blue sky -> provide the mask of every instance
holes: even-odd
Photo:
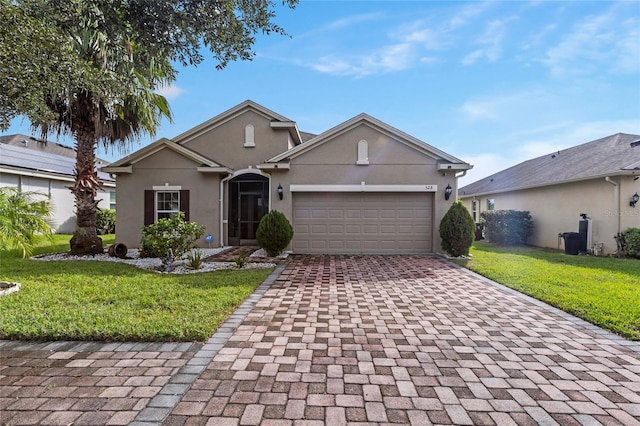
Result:
[[[144,138],[125,152],[98,152],[99,156],[113,161],[161,137],[172,138],[249,98],[297,122],[300,130],[317,134],[364,112],[474,165],[461,184],[469,183],[516,163],[619,132],[640,134],[640,1],[573,1],[303,1],[293,10],[278,7],[276,20],[292,37],[259,36],[255,47],[258,54],[253,61],[232,63],[225,70],[216,71],[212,59],[195,68],[182,69],[175,84],[161,91],[170,100],[175,122],[162,124],[155,138]],[[7,133],[28,133],[28,123],[17,119]]]

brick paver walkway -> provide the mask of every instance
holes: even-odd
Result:
[[[148,403],[193,356],[203,344],[181,343],[114,343],[110,344],[74,342],[32,343],[2,341],[0,345],[0,425],[129,425]]]
[[[640,425],[640,344],[623,340],[582,321],[432,257],[423,256],[295,256],[258,289],[206,344],[107,344],[62,342],[45,344],[0,341],[0,424],[23,424],[242,425],[284,425],[483,424]]]

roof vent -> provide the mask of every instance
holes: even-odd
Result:
[[[640,139],[638,140],[634,141],[633,140],[630,144],[631,148],[632,147],[640,146]]]

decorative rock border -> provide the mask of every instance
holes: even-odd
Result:
[[[20,283],[14,282],[12,282],[0,281],[0,297],[16,292],[20,290]]]

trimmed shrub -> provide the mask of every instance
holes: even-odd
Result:
[[[111,209],[98,209],[96,213],[96,225],[97,235],[115,234],[115,225],[116,215],[115,210]]]
[[[290,223],[283,213],[275,210],[270,210],[260,221],[256,234],[257,241],[261,248],[265,250],[269,256],[273,257],[279,255],[289,244],[293,236],[293,229]]]
[[[640,258],[640,228],[628,228],[624,234],[624,250],[626,255],[630,257]]]
[[[455,257],[468,255],[475,235],[475,224],[471,215],[461,201],[455,202],[444,216],[439,227],[439,233],[442,240],[441,247],[450,255]]]
[[[483,211],[480,216],[484,226],[486,240],[492,243],[505,246],[526,244],[526,243],[533,233],[534,225],[529,211],[503,210]]]
[[[205,227],[195,222],[186,222],[184,219],[184,213],[180,212],[170,218],[163,218],[152,224],[143,227],[141,241],[142,248],[140,253],[140,257],[152,257],[161,259],[164,271],[170,271],[175,260],[180,258],[186,253],[195,247],[197,240],[204,235]]]

